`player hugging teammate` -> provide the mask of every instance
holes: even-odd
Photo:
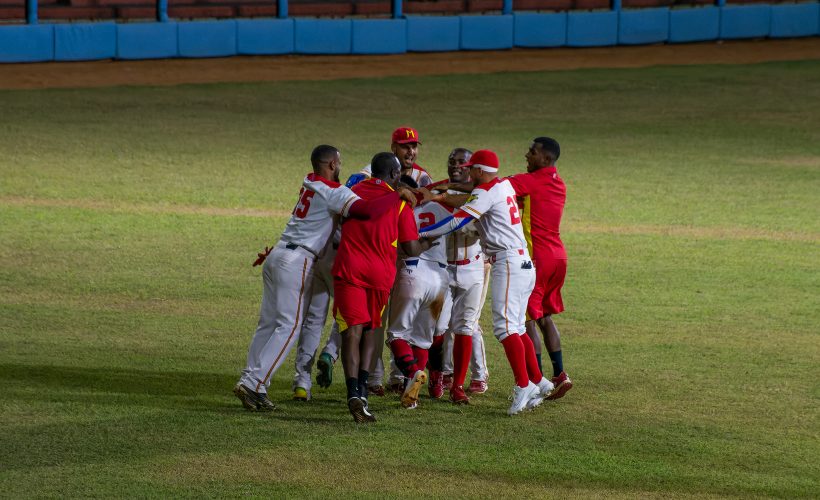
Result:
[[[401,395],[401,407],[411,410],[419,405],[419,392],[430,376],[429,395],[437,400],[447,390],[453,404],[469,404],[469,395],[486,392],[488,375],[479,318],[487,288],[487,270],[492,277],[493,332],[502,345],[515,379],[510,415],[538,406],[545,399],[559,399],[573,386],[562,367],[560,337],[550,316],[563,310],[560,293],[566,269],[566,256],[558,233],[566,191],[554,165],[560,153],[557,142],[543,137],[534,140],[526,156],[528,173],[502,179],[498,177],[498,158],[492,151],[457,148],[449,155],[448,179],[435,184],[425,170],[415,163],[420,142],[417,130],[403,126],[392,133],[391,153],[380,153],[344,186],[339,184],[341,153],[331,146],[317,146],[311,156],[313,171],[306,177],[295,208],[278,244],[260,255],[254,265],[263,263],[263,294],[259,324],[249,347],[247,364],[233,391],[248,411],[269,411],[276,408],[266,394],[271,378],[298,339],[299,343],[294,381],[294,399],[307,400],[311,397],[310,373],[332,297],[335,330],[319,361],[318,385],[329,387],[336,357],[342,358],[349,413],[359,423],[376,421],[367,397],[384,395],[381,356],[385,320],[391,357],[391,384]],[[541,373],[541,343],[534,326],[540,327],[554,369],[550,380]],[[463,388],[470,364],[473,372],[467,391]]]

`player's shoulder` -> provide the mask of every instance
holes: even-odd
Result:
[[[489,192],[498,186],[504,181],[497,177],[486,183],[475,186],[473,190],[473,194],[480,194],[485,192]]]
[[[311,173],[306,176],[304,183],[312,185],[311,187],[318,188],[327,187],[325,188],[335,189],[343,186],[339,183],[325,178],[318,175],[314,173]]]

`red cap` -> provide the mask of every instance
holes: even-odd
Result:
[[[482,167],[482,170],[492,172],[497,171],[499,167],[499,163],[498,156],[492,150],[477,150],[472,156],[469,161],[462,166],[462,168]]]
[[[392,142],[400,144],[415,143],[420,143],[418,131],[410,127],[400,127],[395,130],[392,134]]]

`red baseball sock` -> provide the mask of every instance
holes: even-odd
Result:
[[[501,342],[505,350],[506,356],[513,372],[516,384],[520,387],[525,387],[529,384],[529,380],[525,358],[524,347],[519,335],[513,333],[509,335]]]
[[[463,386],[465,381],[466,375],[469,365],[470,358],[472,351],[472,335],[454,335],[453,354],[453,366],[454,370],[453,377],[453,387]]]
[[[530,381],[537,384],[543,377],[535,352],[534,345],[528,334],[525,333],[520,336],[521,340],[524,347],[527,370]]]
[[[414,356],[416,360],[415,366],[415,370],[419,370],[423,371],[426,369],[428,358],[428,350],[416,346],[412,346],[412,351]]]
[[[415,372],[415,358],[411,347],[404,339],[394,339],[389,345],[394,357],[397,366],[406,377],[412,377]]]

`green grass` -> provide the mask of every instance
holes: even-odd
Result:
[[[447,497],[816,497],[820,491],[820,120],[820,62],[683,67],[284,83],[0,92],[0,497],[56,496]],[[416,412],[401,411],[396,398],[372,401],[378,425],[357,428],[347,414],[342,385],[316,391],[310,404],[289,401],[292,357],[274,378],[271,393],[282,411],[263,415],[245,413],[231,393],[256,322],[261,284],[259,269],[249,267],[258,249],[276,240],[291,209],[312,147],[325,141],[342,148],[345,173],[353,173],[376,152],[388,148],[389,131],[404,123],[420,128],[423,143],[420,160],[437,178],[444,176],[447,152],[454,146],[497,149],[505,172],[521,171],[530,139],[543,133],[558,138],[564,150],[558,167],[569,188],[563,236],[571,258],[564,299],[569,309],[555,320],[563,334],[566,367],[577,384],[566,398],[515,418],[505,416],[512,379],[499,344],[487,336],[491,391],[466,408],[424,399]]]

